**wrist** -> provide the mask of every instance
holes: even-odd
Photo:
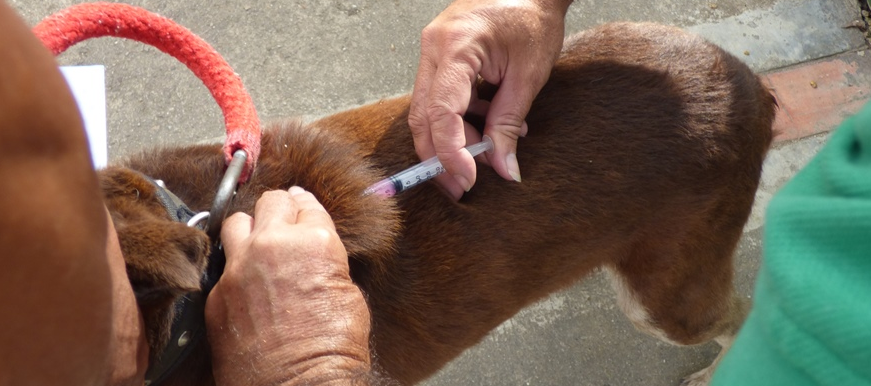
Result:
[[[326,350],[314,351],[311,347],[289,346],[279,351],[272,350],[263,352],[251,351],[237,352],[229,358],[219,354],[216,358],[213,371],[217,385],[226,386],[303,386],[326,385],[369,385],[371,377],[371,365],[368,352],[342,351]]]
[[[561,16],[565,16],[570,5],[574,0],[533,0],[539,7],[540,9],[547,10],[558,10]]]
[[[359,289],[352,285],[329,286],[330,291],[316,290],[303,296],[292,296],[288,290],[281,291],[295,306],[281,306],[274,309],[254,306],[250,301],[246,310],[235,318],[207,321],[212,346],[214,373],[218,385],[226,386],[237,385],[277,386],[296,385],[363,385],[369,374],[370,364],[369,343],[369,314]],[[213,317],[223,315],[223,307],[211,309]],[[283,304],[280,300],[272,299],[268,303]],[[232,288],[218,288],[219,291]]]
[[[365,359],[334,354],[307,359],[298,363],[289,369],[281,369],[285,379],[279,379],[272,385],[279,386],[350,385],[370,385],[372,380],[371,367],[367,355]]]

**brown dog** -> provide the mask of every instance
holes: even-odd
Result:
[[[602,267],[611,271],[622,309],[638,328],[674,344],[691,345],[714,339],[727,348],[747,309],[732,291],[732,254],[750,211],[765,154],[770,145],[776,103],[745,64],[710,43],[670,27],[622,23],[603,26],[569,38],[548,82],[535,101],[528,116],[529,134],[520,141],[517,156],[524,171],[523,183],[506,182],[485,166],[479,169],[477,185],[458,202],[453,202],[430,183],[390,199],[361,195],[366,186],[417,162],[407,122],[409,97],[386,100],[309,123],[289,122],[274,125],[264,133],[260,163],[251,180],[239,189],[232,211],[250,211],[263,191],[298,185],[314,193],[332,215],[351,258],[352,277],[367,296],[373,320],[372,340],[377,364],[390,377],[408,385],[425,379],[522,308]],[[152,347],[163,344],[172,303],[200,278],[207,251],[207,236],[178,224],[169,224],[165,210],[155,203],[155,186],[131,169],[162,181],[194,210],[208,210],[225,166],[218,145],[153,150],[101,172],[107,203],[121,239],[130,278],[142,300]],[[204,384],[211,382],[207,354],[194,356],[173,381]],[[686,379],[688,384],[705,384],[713,366]]]

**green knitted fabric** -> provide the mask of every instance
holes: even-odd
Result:
[[[859,114],[847,120],[834,132],[826,145],[807,166],[773,198],[767,212],[763,261],[756,285],[753,308],[734,345],[716,372],[712,386],[784,385],[789,386],[815,385],[850,386],[871,385],[871,104],[867,104]]]

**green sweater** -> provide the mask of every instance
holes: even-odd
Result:
[[[789,386],[816,385],[849,386],[871,385],[871,104],[867,104],[860,113],[844,122],[832,135],[828,143],[805,168],[776,195],[768,208],[765,233],[763,263],[757,279],[753,308],[734,345],[715,373],[712,386],[784,385]]]

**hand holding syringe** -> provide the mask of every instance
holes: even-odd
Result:
[[[433,157],[418,164],[380,181],[367,188],[364,192],[364,195],[376,194],[385,197],[391,197],[398,193],[424,182],[446,171],[437,157]],[[473,157],[485,152],[493,151],[493,144],[490,136],[484,136],[481,142],[467,146],[466,149],[470,152]]]

